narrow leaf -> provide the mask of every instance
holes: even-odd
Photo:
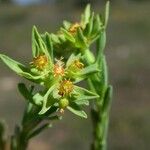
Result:
[[[18,86],[19,91],[26,100],[32,100],[32,95],[30,91],[29,91],[24,83],[19,83]]]
[[[81,76],[85,76],[95,73],[100,72],[100,71],[98,67],[97,63],[90,65],[82,69],[79,74]]]
[[[36,136],[42,132],[44,130],[51,127],[53,125],[49,123],[46,123],[34,131],[29,135],[28,139],[30,139]]]
[[[75,42],[75,38],[73,37],[71,33],[70,33],[66,30],[62,28],[61,29],[61,30],[65,36],[67,40],[68,40],[73,43]]]
[[[30,72],[30,69],[27,68],[22,64],[12,59],[5,55],[1,54],[0,55],[1,60],[8,66],[8,67],[19,75],[24,77],[32,81],[36,81],[36,79],[38,83],[40,81],[38,81],[42,76],[35,75]]]
[[[81,109],[77,104],[73,103],[71,104],[69,104],[71,105],[67,107],[67,109],[76,115],[79,116],[83,118],[87,118],[87,114],[82,110]]]
[[[55,61],[54,60],[53,56],[54,58],[53,53],[53,46],[50,34],[48,33],[44,34],[46,35],[46,44],[47,48],[50,58],[51,62]]]
[[[78,105],[84,105],[89,106],[89,101],[85,99],[80,99],[82,100],[78,99],[73,101]]]
[[[32,38],[33,47],[32,45],[33,49],[32,48],[33,53],[33,57],[36,57],[37,55],[44,54],[49,57],[50,57],[49,54],[49,53],[45,44],[42,38],[42,35],[39,34],[37,29],[34,25],[33,29]]]
[[[5,55],[1,54],[0,53],[0,57],[3,62],[12,70],[19,74],[23,72],[24,69],[28,69],[26,68],[24,68],[26,67],[22,64],[12,59]]]
[[[52,42],[54,43],[52,44],[60,44],[61,43],[57,35],[56,35],[52,33],[53,34],[50,34]]]
[[[96,17],[94,17],[93,23],[92,34],[91,32],[92,36],[97,34],[101,29],[102,31],[102,22],[99,15],[96,15]]]
[[[64,28],[67,30],[71,27],[71,23],[65,20],[64,19],[63,24]]]
[[[112,86],[108,86],[107,90],[106,90],[103,104],[102,112],[107,113],[109,112],[110,107],[112,99],[112,96],[113,90]]]
[[[84,100],[88,100],[92,99],[99,98],[99,94],[98,96],[97,94],[90,91],[88,91],[88,90],[78,86],[74,86],[74,92],[76,100],[77,101]]]
[[[107,26],[109,17],[109,13],[110,3],[111,2],[107,1],[105,9],[105,29]]]
[[[39,51],[37,47],[37,43],[35,39],[35,32],[36,28],[37,27],[33,26],[32,31],[32,53],[33,57],[36,57],[38,55]]]
[[[40,110],[39,115],[42,115],[43,114],[51,108],[50,104],[48,107],[47,104],[49,95],[51,94],[55,87],[55,85],[54,85],[52,86],[51,86],[44,96],[43,99],[43,105],[41,111]]]
[[[85,26],[89,21],[91,14],[91,10],[90,5],[89,3],[86,7],[84,12],[81,17],[81,23],[83,26],[84,28]]]
[[[91,33],[93,28],[93,22],[94,16],[94,12],[93,12],[89,20],[89,24],[87,36],[90,36]]]
[[[85,38],[81,29],[79,27],[77,30],[76,38],[76,42],[75,43],[76,47],[80,48],[84,48],[88,47],[87,43],[87,39]]]
[[[106,43],[106,33],[107,32],[103,31],[99,33],[101,34],[100,35],[97,41],[97,46],[96,44],[97,48],[97,60],[98,62],[103,54]]]

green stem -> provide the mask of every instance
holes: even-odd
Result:
[[[36,117],[35,119],[35,113],[37,116],[37,114],[39,110],[38,108],[32,107],[30,111],[31,112],[28,112],[31,105],[28,105],[26,111],[25,110],[21,126],[16,126],[14,134],[11,139],[11,150],[26,150],[29,142],[28,137],[29,133],[42,121],[40,119]]]
[[[5,122],[6,121],[1,120],[0,123],[0,150],[7,150],[8,142],[8,137],[6,133],[7,131],[7,126]]]
[[[91,115],[92,113],[92,118],[96,118],[94,119],[93,120],[93,130],[94,128],[93,133],[94,139],[92,145],[91,150],[106,150],[107,144],[107,139],[108,125],[109,119],[108,115],[102,115],[102,113],[97,110],[97,111],[93,109],[92,108]]]
[[[84,53],[84,58],[88,64],[91,64],[95,62],[95,58],[92,52],[88,49],[86,49],[85,51],[84,49],[83,55]]]
[[[91,150],[106,150],[107,146],[108,125],[109,119],[109,110],[111,103],[110,104],[111,100],[112,91],[110,86],[108,86],[108,75],[107,66],[106,62],[105,57],[103,54],[103,50],[105,46],[106,40],[106,36],[104,31],[101,35],[100,39],[97,41],[98,49],[98,55],[96,61],[102,71],[99,73],[95,74],[89,78],[89,85],[90,89],[96,92],[100,97],[96,102],[94,106],[95,107],[91,109],[91,113],[93,124],[93,137],[94,139],[91,148]],[[94,60],[95,62],[95,58],[93,58],[93,55],[88,49],[85,54],[85,59],[87,63],[89,65],[93,63]]]
[[[48,122],[44,128],[40,127],[39,126],[40,123],[48,118],[51,114],[55,112],[57,108],[55,107],[53,107],[46,112],[45,114],[41,115],[38,114],[40,108],[35,106],[31,104],[29,104],[24,114],[21,126],[16,126],[14,134],[11,139],[11,150],[26,150],[28,146],[30,139],[38,134],[43,130],[49,127],[49,123]],[[30,107],[31,105],[33,106],[31,107]]]

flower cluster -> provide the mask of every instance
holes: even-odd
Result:
[[[9,141],[11,149],[26,149],[30,139],[37,135],[45,129],[51,127],[51,121],[61,119],[65,111],[68,110],[78,116],[85,118],[87,118],[87,114],[83,110],[83,106],[89,105],[89,100],[96,100],[92,105],[91,114],[94,125],[94,141],[92,145],[92,149],[105,149],[106,145],[107,130],[112,93],[112,86],[108,82],[107,66],[104,51],[106,40],[106,32],[105,30],[107,25],[109,13],[109,2],[107,2],[104,16],[103,17],[90,11],[90,5],[87,6],[81,17],[80,21],[73,23],[66,21],[63,22],[63,26],[55,33],[39,33],[36,27],[34,25],[32,32],[32,59],[26,66],[12,59],[5,55],[0,54],[0,59],[13,71],[20,76],[34,83],[29,86],[23,83],[19,83],[18,86],[19,91],[26,100],[27,104],[22,119],[21,125],[15,127],[15,132]],[[91,45],[94,41],[96,44],[96,53],[91,52]],[[2,141],[0,147],[5,147],[6,142],[3,135],[4,131],[1,136]],[[89,90],[82,87],[81,81],[88,81],[82,83],[88,83]],[[3,130],[1,122],[2,129]]]
[[[72,23],[64,21],[63,25],[56,34],[50,33],[39,34],[37,29],[34,25],[32,32],[32,54],[33,58],[31,62],[26,66],[12,59],[5,55],[1,54],[0,55],[1,60],[9,67],[19,75],[29,80],[42,86],[42,90],[32,90],[32,92],[23,84],[19,85],[19,89],[22,94],[28,101],[34,105],[38,106],[41,110],[39,112],[40,115],[45,114],[50,108],[55,107],[62,113],[66,108],[75,114],[82,117],[87,117],[85,112],[81,108],[82,105],[88,105],[90,99],[94,99],[100,97],[95,93],[92,92],[75,84],[85,79],[92,74],[100,72],[98,65],[93,58],[90,65],[84,60],[89,54],[87,53],[91,43],[93,43],[99,36],[105,27],[104,21],[98,15],[94,15],[90,10],[89,4],[81,18],[81,22]],[[67,53],[71,50],[71,54]]]

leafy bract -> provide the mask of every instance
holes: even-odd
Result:
[[[40,115],[44,114],[46,111],[48,111],[51,107],[53,103],[53,100],[52,103],[48,104],[48,101],[49,99],[48,98],[49,98],[49,96],[53,91],[54,90],[56,85],[51,86],[43,97],[43,101],[42,101],[42,108],[41,111],[39,112]],[[47,104],[48,104],[48,105]]]
[[[42,37],[38,32],[37,28],[34,26],[32,32],[32,51],[33,57],[37,57],[37,56],[45,54],[49,59],[50,63],[51,61],[51,54],[53,54],[52,51],[52,44],[49,34],[46,33],[46,41],[45,43],[43,39],[42,38]]]
[[[62,31],[64,35],[67,40],[73,43],[75,43],[75,39],[72,34],[67,31],[66,29],[62,28],[61,27],[61,31]]]
[[[111,2],[107,1],[105,9],[105,29],[107,26],[108,21],[109,17],[109,13],[110,3]]]
[[[74,101],[80,101],[86,99],[84,100],[96,99],[94,98],[99,98],[99,94],[98,96],[97,94],[90,91],[84,88],[78,86],[74,86],[74,97],[77,99]]]
[[[5,55],[1,54],[0,55],[1,60],[8,66],[8,67],[19,75],[23,77],[33,81],[37,81],[38,83],[38,80],[43,76],[36,75],[31,72],[29,68],[26,67],[22,64],[12,59]]]
[[[91,14],[91,10],[90,5],[89,3],[86,7],[84,12],[81,16],[81,23],[83,27],[84,28],[89,21]]]
[[[63,24],[64,28],[67,30],[69,30],[70,26],[71,28],[71,23],[65,20],[64,19]]]
[[[76,115],[82,117],[83,118],[87,118],[87,114],[79,107],[80,106],[75,103],[71,103],[67,108],[67,109]]]
[[[18,86],[19,91],[26,100],[32,101],[32,93],[29,91],[24,83],[19,83]]]

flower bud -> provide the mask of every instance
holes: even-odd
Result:
[[[66,98],[62,98],[64,99],[60,99],[59,104],[59,108],[61,109],[65,109],[69,104],[69,100]]]

